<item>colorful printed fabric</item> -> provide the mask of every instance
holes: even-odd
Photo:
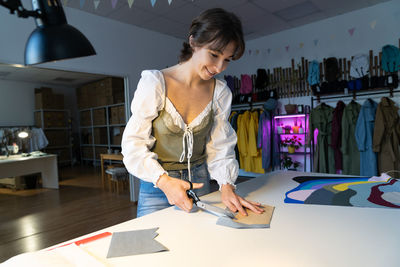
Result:
[[[344,206],[367,207],[375,207],[400,208],[400,182],[395,179],[383,177],[350,177],[346,178],[334,176],[324,176],[320,177],[314,176],[299,176],[292,179],[300,184],[293,189],[286,192],[284,202],[287,203],[306,204],[329,205]]]

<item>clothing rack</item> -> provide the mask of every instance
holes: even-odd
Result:
[[[251,103],[242,104],[238,104],[232,105],[231,110],[232,111],[249,110],[256,108],[263,108],[263,106],[265,102],[258,102],[254,103],[250,102]]]
[[[0,128],[24,128],[22,127],[28,128],[32,128],[36,126],[32,125],[19,125],[17,126],[13,125],[11,126],[0,126]]]
[[[356,91],[354,89],[353,94],[345,95],[325,96],[320,96],[316,97],[312,96],[311,99],[311,109],[315,108],[314,107],[314,101],[317,101],[317,103],[321,102],[323,100],[340,99],[347,98],[351,98],[355,101],[357,97],[362,96],[382,95],[387,93],[387,91],[383,91],[366,93],[357,94],[355,93]],[[393,93],[400,93],[400,89],[395,90],[391,89],[389,91],[390,97],[393,97]]]

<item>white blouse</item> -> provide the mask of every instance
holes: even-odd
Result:
[[[168,98],[165,101],[165,81],[162,72],[157,70],[147,70],[143,71],[131,104],[131,110],[132,114],[126,126],[122,139],[122,151],[124,164],[130,173],[144,181],[151,182],[155,185],[161,175],[169,173],[165,171],[157,160],[158,158],[157,154],[150,151],[156,140],[151,134],[152,130],[152,122],[163,108],[165,103],[165,109],[172,117],[175,124],[184,130],[187,126],[182,118]],[[213,102],[214,120],[210,138],[206,146],[207,160],[208,170],[212,179],[216,180],[221,187],[224,184],[234,184],[238,175],[239,168],[234,149],[237,141],[237,137],[235,132],[228,121],[231,106],[232,94],[225,82],[216,79]],[[211,101],[207,106],[188,126],[192,128],[200,124],[203,119],[211,109]]]

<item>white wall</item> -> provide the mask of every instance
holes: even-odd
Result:
[[[53,93],[62,94],[64,95],[64,106],[72,110],[77,108],[75,96],[75,91],[68,87],[22,82],[16,81],[0,80],[0,126],[17,126],[34,125],[34,116],[35,104],[34,89],[43,86],[50,87],[53,89]]]
[[[130,93],[134,92],[142,70],[145,69],[159,69],[177,62],[182,40],[130,25],[98,16],[75,9],[66,7],[65,12],[67,17],[68,23],[78,29],[90,40],[96,51],[97,55],[89,57],[65,60],[53,63],[42,64],[41,67],[100,74],[119,76],[128,78]],[[22,19],[10,14],[5,8],[0,8],[0,63],[20,64],[24,64],[24,49],[26,40],[35,27],[34,19]],[[3,96],[0,89],[0,98],[4,97]]]
[[[324,20],[281,32],[253,40],[246,43],[246,53],[238,62],[234,62],[229,66],[226,74],[239,76],[241,74],[255,74],[258,67],[261,68],[271,69],[275,67],[290,67],[292,58],[297,63],[301,62],[301,57],[310,60],[315,60],[322,61],[322,59],[333,56],[338,57],[345,57],[349,58],[358,53],[368,53],[372,49],[375,55],[381,50],[382,46],[388,44],[399,45],[400,31],[400,0],[395,0]],[[301,97],[292,99],[292,103],[310,105],[310,97]],[[350,36],[348,29],[355,28],[353,36]],[[282,106],[288,102],[287,99],[281,99]],[[371,23],[376,20],[375,28],[372,30]],[[318,40],[317,46],[314,45],[314,40]],[[247,50],[253,50],[250,55]],[[299,47],[302,42],[304,47]],[[286,46],[290,46],[287,52]],[[256,49],[260,51],[256,55]]]

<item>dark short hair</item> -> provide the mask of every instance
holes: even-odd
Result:
[[[242,26],[240,19],[235,14],[228,12],[221,8],[212,8],[214,9],[209,9],[201,13],[198,17],[194,18],[191,24],[188,36],[188,41],[191,35],[195,45],[200,47],[209,44],[211,49],[218,51],[222,51],[232,41],[237,45],[233,56],[233,60],[237,60],[243,55],[245,48]],[[183,47],[179,58],[179,62],[184,62],[188,60],[192,57],[193,51],[189,44],[189,41],[183,43]]]

